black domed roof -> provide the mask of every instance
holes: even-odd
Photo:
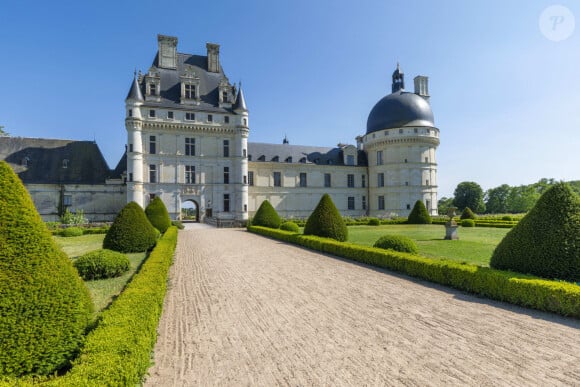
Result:
[[[381,99],[373,108],[368,116],[367,125],[367,134],[385,129],[407,126],[434,126],[434,117],[429,103],[422,97],[416,94],[399,90]]]

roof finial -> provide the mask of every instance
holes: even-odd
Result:
[[[136,77],[137,71],[135,67],[134,72],[134,79]]]

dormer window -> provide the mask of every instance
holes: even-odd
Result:
[[[261,155],[258,159],[258,161],[265,161],[265,155]]]
[[[21,161],[21,165],[27,167],[28,167],[29,161],[30,163],[30,158],[28,157],[24,157]]]
[[[62,167],[63,169],[67,169],[69,164],[69,160],[67,159],[63,159],[62,163]]]
[[[157,68],[151,67],[148,73],[145,77],[146,91],[146,100],[150,100],[159,101],[160,99],[160,74]]]
[[[271,161],[274,162],[279,162],[279,156],[274,156]]]
[[[156,89],[157,91],[157,89],[155,84],[149,84],[149,93],[147,94],[152,95],[157,95]]]
[[[227,91],[222,91],[222,101],[226,103],[228,102],[228,96]]]
[[[300,158],[299,162],[302,163],[306,163],[306,157],[301,157],[303,158]]]
[[[199,86],[200,78],[196,74],[193,66],[189,65],[185,65],[184,72],[180,75],[181,87],[181,103],[190,104],[196,104],[199,102],[200,94]]]
[[[292,156],[288,156],[285,161],[287,163],[292,163]]]
[[[184,97],[187,99],[194,99],[196,94],[195,91],[195,85],[189,84],[185,84],[184,87]]]

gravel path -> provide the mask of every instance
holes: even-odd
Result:
[[[196,229],[180,231],[175,263],[170,273],[170,284],[160,324],[154,362],[145,386],[250,385],[264,386],[285,385],[299,386],[322,385],[512,385],[580,385],[580,321],[482,299],[460,292],[366,266],[319,254],[235,229]]]

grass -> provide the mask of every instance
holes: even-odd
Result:
[[[386,234],[404,235],[414,240],[417,244],[420,255],[433,258],[444,258],[464,263],[468,263],[483,266],[489,266],[489,261],[495,248],[510,229],[476,227],[472,228],[459,227],[458,232],[460,240],[444,240],[445,230],[442,225],[385,225],[381,226],[349,226],[349,242],[368,246],[372,246],[378,238]]]
[[[95,309],[95,313],[99,313],[108,306],[115,297],[119,295],[148,254],[144,252],[138,253],[127,254],[131,264],[129,271],[121,276],[114,278],[91,281],[84,281],[91,293]],[[91,251],[97,250],[102,248],[102,244],[105,234],[97,234],[93,235],[85,235],[77,237],[68,237],[68,238],[56,236],[54,238],[56,242],[70,258],[74,260],[77,257]]]

